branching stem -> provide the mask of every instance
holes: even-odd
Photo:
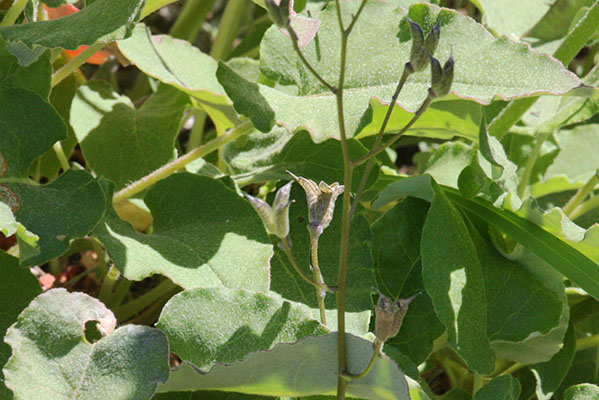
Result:
[[[318,282],[308,275],[304,270],[300,268],[293,255],[290,242],[288,237],[287,237],[283,239],[281,241],[285,253],[288,259],[297,273],[308,283],[314,286],[318,290],[316,291],[323,290],[333,293],[336,291],[336,287],[327,285],[323,282]]]

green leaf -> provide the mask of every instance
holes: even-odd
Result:
[[[518,40],[550,10],[551,2],[544,0],[505,0],[501,1],[487,0],[473,0],[473,3],[480,9],[483,14],[483,23],[488,27],[496,31],[498,35],[504,35]]]
[[[566,36],[570,28],[574,18],[579,11],[581,7],[592,5],[594,0],[555,0],[545,15],[527,32],[527,36],[536,38],[543,42],[547,42],[556,40]]]
[[[59,398],[112,399],[149,399],[154,393],[157,383],[166,381],[169,373],[168,362],[168,344],[164,333],[146,326],[128,325],[115,330],[116,320],[111,312],[100,301],[81,293],[69,293],[64,289],[53,289],[37,297],[19,316],[18,320],[8,331],[6,341],[13,348],[13,355],[5,368],[6,384],[15,394],[15,398],[38,399]],[[98,330],[104,337],[91,344],[86,337],[85,327],[88,321],[96,321]]]
[[[420,245],[423,226],[429,206],[427,202],[420,200],[409,198],[389,210],[371,226],[373,234],[373,253],[379,290],[395,299],[406,297],[420,291],[424,292],[424,287],[422,281],[422,267],[420,259]],[[415,364],[421,364],[430,354],[433,348],[433,342],[446,330],[435,314],[429,295],[423,294],[415,299],[410,305],[403,321],[401,329],[397,336],[389,340],[386,344],[396,348],[411,359]]]
[[[239,75],[226,64],[220,61],[216,72],[216,76],[219,82],[223,86],[230,98],[240,99],[233,104],[237,112],[250,118],[254,126],[259,130],[263,132],[268,132],[273,128],[274,122],[274,112],[264,97],[260,94],[258,85],[248,81]]]
[[[581,385],[576,385],[569,388],[564,392],[564,400],[591,400],[596,399],[599,395],[599,388],[597,385],[589,384],[579,384]]]
[[[573,223],[557,207],[544,213],[531,198],[522,204],[512,195],[506,196],[499,209],[483,198],[465,199],[454,190],[446,187],[445,192],[452,202],[498,228],[527,248],[562,274],[573,281],[595,298],[599,299],[599,242],[599,226],[595,225],[586,231]],[[430,189],[430,177],[420,176],[411,179],[401,180],[390,185],[382,191],[373,206],[377,208],[403,197],[410,196],[421,198],[430,201],[433,195]]]
[[[39,241],[33,247],[19,236],[20,256],[21,265],[31,266],[41,264],[66,252],[72,239],[85,236],[98,224],[104,215],[106,199],[103,191],[98,181],[85,171],[77,171],[69,170],[47,185],[34,185],[22,183],[12,183],[5,186],[17,202],[17,209],[13,208],[13,213],[16,220],[31,232],[35,233],[39,237]]]
[[[59,48],[75,50],[81,45],[91,45],[97,42],[109,42],[129,36],[134,24],[140,17],[145,0],[96,0],[79,12],[55,20],[43,21],[6,27],[0,27],[0,37],[12,42],[21,42],[30,47],[37,45],[52,48]]]
[[[145,195],[144,200],[153,216],[153,233],[148,235],[136,232],[129,223],[120,219],[114,211],[110,211],[94,233],[103,243],[114,262],[127,279],[140,280],[157,273],[163,274],[184,288],[217,286],[238,289],[243,288],[258,291],[268,291],[270,279],[269,273],[272,250],[260,219],[248,202],[237,194],[225,181],[194,175],[186,172],[173,175],[155,184]],[[112,199],[112,189],[108,189],[107,198]]]
[[[12,88],[0,90],[0,182],[5,178],[26,178],[30,164],[38,157],[50,148],[57,141],[66,137],[66,131],[65,126],[60,117],[51,105],[44,100],[37,94],[28,90]],[[33,114],[37,118],[30,118]]]
[[[50,93],[51,85],[50,85],[52,70],[52,66],[50,60],[51,55],[49,51],[44,51],[37,60],[26,66],[21,66],[17,57],[13,56],[10,52],[5,41],[0,38],[0,89],[15,88],[26,89],[35,92],[45,99]]]
[[[367,332],[372,304],[371,294],[375,281],[374,272],[369,244],[371,236],[367,221],[357,212],[352,222],[352,234],[350,239],[346,297],[346,311],[347,331],[361,336]],[[272,262],[271,274],[272,278],[271,290],[290,300],[303,303],[315,309],[314,316],[318,315],[315,289],[298,276],[282,250],[275,246],[275,256]],[[295,201],[289,209],[290,233],[293,255],[300,267],[310,273],[308,220],[308,210],[305,191],[297,184],[292,186],[291,199]],[[341,200],[339,199],[332,222],[320,237],[318,250],[319,264],[325,283],[334,284],[338,276],[339,248],[341,233]],[[325,300],[327,312],[327,326],[336,327],[336,300],[334,295],[328,294]]]
[[[478,391],[476,393],[473,400],[518,400],[521,389],[518,380],[509,375],[505,375],[493,379],[488,384],[484,386]]]
[[[470,369],[483,374],[489,374],[494,370],[495,356],[487,338],[487,311],[482,270],[474,244],[468,232],[465,222],[439,186],[431,182],[434,195],[423,229],[421,245],[422,253],[422,273],[424,285],[428,294],[432,299],[434,308],[440,320],[447,329],[448,342],[464,360]]]
[[[185,109],[189,106],[189,96],[170,86],[160,85],[157,91],[137,111],[129,98],[113,92],[110,85],[103,81],[92,81],[80,87],[72,103],[70,115],[70,123],[74,130],[88,165],[93,171],[115,182],[117,191],[132,181],[142,178],[173,159],[175,155],[175,140],[178,134]]]
[[[446,60],[452,47],[457,64],[452,90],[460,97],[488,103],[495,97],[508,99],[542,93],[564,93],[580,85],[579,79],[550,57],[533,52],[523,44],[517,44],[504,38],[494,39],[482,26],[453,10],[441,9],[432,5],[416,4],[411,7],[408,16],[429,30],[438,17],[442,18],[441,37],[435,56]],[[349,40],[346,81],[345,109],[348,135],[355,133],[360,124],[360,118],[372,97],[389,101],[402,71],[404,62],[408,61],[411,43],[407,21],[402,21],[402,12],[385,2],[369,1],[354,30],[361,33]],[[338,135],[335,96],[324,88],[306,69],[293,51],[290,40],[273,26],[266,33],[261,46],[261,70],[269,78],[284,84],[292,84],[298,87],[298,95],[292,95],[261,85],[260,92],[268,101],[275,112],[275,121],[293,131],[299,127],[309,129],[316,143]],[[318,37],[302,50],[307,59],[328,82],[335,83],[338,79],[338,57],[340,37],[335,7],[331,5],[323,11],[312,15],[321,21]],[[398,100],[402,108],[413,113],[426,97],[430,81],[429,70],[410,76]],[[347,22],[359,5],[360,1],[344,2],[342,12]],[[445,120],[439,117],[439,127],[444,127]],[[530,76],[531,70],[540,72]]]
[[[276,396],[308,396],[320,394],[335,395],[337,385],[337,334],[333,333],[325,336],[309,337],[293,344],[279,344],[269,351],[250,353],[244,359],[229,366],[217,365],[207,375],[201,375],[186,363],[181,370],[172,373],[168,383],[160,387],[158,391],[187,390],[224,390],[252,394]],[[347,383],[347,396],[376,400],[386,399],[409,400],[408,389],[404,375],[391,360],[384,356],[379,357],[370,373],[362,379]],[[368,363],[372,354],[372,343],[347,333],[348,367],[349,371],[361,371]]]
[[[0,337],[4,337],[7,329],[16,321],[18,315],[29,303],[34,297],[41,293],[41,287],[37,280],[29,270],[19,266],[19,260],[0,250],[0,292],[3,294],[0,298],[0,308],[2,311],[0,314]],[[3,367],[9,359],[11,353],[9,345],[0,341],[0,367]],[[2,376],[0,380],[0,398],[7,399],[12,399],[12,393],[4,384],[4,377]]]
[[[166,333],[169,340],[170,350],[175,353],[182,359],[190,362],[198,368],[207,371],[216,363],[232,363],[241,359],[251,352],[270,349],[278,343],[291,343],[308,336],[318,336],[329,332],[325,327],[311,317],[311,310],[304,305],[288,302],[276,295],[269,295],[241,290],[232,290],[224,288],[214,288],[202,289],[198,288],[183,292],[170,299],[163,309],[157,327]],[[197,316],[192,320],[188,319],[190,315]]]
[[[186,41],[175,39],[167,35],[160,35],[152,36],[147,27],[138,23],[129,39],[117,41],[119,49],[125,57],[145,73],[167,84],[172,85],[194,97],[209,115],[219,129],[226,129],[237,125],[238,118],[216,77],[217,62]]]
[[[549,400],[558,388],[565,377],[572,363],[575,354],[576,342],[576,337],[573,325],[570,325],[565,337],[563,345],[560,351],[553,356],[549,361],[530,366],[537,382],[536,395],[539,400]]]
[[[255,132],[245,137],[246,141],[242,143],[232,142],[224,146],[223,157],[233,174],[233,178],[241,186],[256,182],[290,178],[287,169],[298,176],[308,177],[314,181],[337,182],[343,182],[343,157],[338,141],[330,140],[317,144],[313,142],[308,132],[303,130],[290,135],[284,128],[276,127],[269,133]],[[360,143],[356,141],[348,141],[349,156],[354,159],[367,154],[367,149]],[[355,176],[361,176],[365,170],[363,165],[354,170]],[[372,173],[365,187],[372,185],[377,177]],[[359,183],[357,179],[353,183],[353,191],[357,190]]]

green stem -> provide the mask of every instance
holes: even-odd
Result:
[[[62,169],[66,172],[70,167],[68,160],[64,152],[60,140],[53,145],[53,147]]]
[[[549,133],[540,133],[535,143],[531,153],[527,159],[521,180],[518,187],[518,197],[523,198],[526,193],[527,188],[531,177],[534,166],[539,156],[542,145],[549,135]]]
[[[497,376],[510,375],[519,370],[525,367],[526,367],[526,365],[519,363],[515,363],[513,364],[502,372],[497,375]]]
[[[13,25],[19,16],[24,10],[28,0],[15,0],[5,15],[3,19],[0,23],[0,26],[9,26]]]
[[[198,108],[193,110],[194,123],[190,133],[186,148],[188,152],[200,146],[204,135],[204,129],[207,113],[203,110]]]
[[[381,144],[384,133],[389,120],[399,95],[405,83],[411,72],[406,66],[404,70],[393,95],[390,103],[379,131],[376,137],[373,149],[378,148]],[[352,204],[350,215],[352,220],[358,205],[360,197],[364,189],[375,161],[375,157],[371,157],[368,161],[360,183]]]
[[[55,72],[52,76],[51,82],[51,86],[54,87],[64,79],[72,73],[79,67],[87,61],[87,59],[100,50],[107,44],[103,43],[95,43],[87,48],[66,64]]]
[[[187,0],[187,1],[181,10],[175,22],[172,26],[168,34],[173,37],[186,40],[191,43],[195,42],[196,39],[201,30],[203,22],[204,22],[209,11],[211,10],[215,0]]]
[[[580,205],[587,196],[593,192],[594,188],[599,182],[599,171],[596,171],[594,175],[586,182],[584,186],[580,188],[577,192],[568,202],[563,208],[563,212],[569,217],[575,209]]]
[[[112,309],[117,309],[122,303],[128,293],[131,286],[133,282],[127,279],[121,279],[119,282],[117,287],[113,295],[109,301],[108,307]]]
[[[592,210],[599,207],[599,196],[595,196],[583,203],[579,206],[569,215],[570,219],[575,220],[575,219]]]
[[[122,321],[126,320],[137,314],[148,307],[165,294],[168,293],[177,287],[174,283],[167,278],[150,291],[135,299],[118,308],[115,313],[117,320]]]
[[[118,270],[114,264],[109,269],[106,275],[103,280],[98,298],[102,303],[107,304],[109,303],[112,292],[115,284],[118,279],[120,274]],[[97,255],[100,257],[100,254]]]
[[[310,237],[310,255],[311,265],[314,281],[319,285],[315,287],[316,291],[317,304],[319,308],[320,314],[320,318],[323,325],[326,325],[326,316],[325,301],[326,291],[322,287],[324,286],[324,282],[321,271],[319,267],[318,252],[318,247],[319,235],[312,230],[309,225]]]
[[[362,164],[368,160],[376,156],[387,148],[394,144],[419,118],[426,110],[433,100],[434,98],[429,92],[429,94],[420,107],[416,112],[410,121],[397,133],[390,139],[382,145],[375,148],[365,155],[355,160],[351,161],[351,166],[356,167]]]
[[[594,33],[599,25],[599,0],[595,2],[574,28],[568,35],[553,55],[558,60],[566,67]],[[491,122],[488,127],[488,133],[501,139],[506,132],[515,124],[536,101],[539,97],[532,97],[511,101]]]
[[[357,374],[353,374],[349,372],[345,371],[342,375],[343,379],[348,381],[357,380],[367,376],[373,367],[375,363],[379,357],[382,346],[384,342],[377,339],[375,339],[373,350],[373,354],[369,362],[363,371]]]
[[[113,203],[125,200],[151,186],[158,181],[171,175],[196,159],[203,157],[227,143],[252,131],[253,127],[249,121],[245,121],[225,134],[217,137],[210,141],[156,170],[150,174],[131,184],[116,193],[113,198]]]
[[[61,272],[61,268],[62,270],[60,263],[58,259],[53,259],[48,262],[48,264],[50,273],[56,277],[58,277]]]
[[[131,319],[126,322],[128,323],[140,325],[153,325],[159,315],[161,310],[169,299],[175,294],[181,290],[177,287],[159,297],[155,302],[142,312],[138,315]]]
[[[228,1],[222,16],[221,22],[219,26],[218,31],[211,50],[210,55],[217,60],[226,60],[232,49],[232,44],[237,34],[237,33],[241,19],[247,5],[247,1],[235,0]]]
[[[580,351],[599,346],[599,335],[594,335],[592,336],[584,337],[576,340],[576,351]]]
[[[64,286],[65,288],[70,289],[75,285],[82,279],[91,273],[96,272],[99,268],[100,270],[100,265],[97,266],[89,269],[87,269],[83,272],[77,275],[65,283]]]
[[[314,286],[319,290],[325,290],[332,293],[336,291],[337,288],[326,285],[323,281],[322,283],[318,283],[303,270],[299,266],[294,257],[291,249],[291,245],[288,237],[281,240],[282,245],[287,257],[295,270],[306,282]]]

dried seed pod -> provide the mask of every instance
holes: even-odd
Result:
[[[291,181],[279,189],[277,193],[272,207],[261,199],[245,194],[245,196],[250,202],[253,207],[260,216],[266,230],[268,234],[274,235],[282,239],[288,236],[289,232],[289,207],[291,203],[289,200],[292,181]]]
[[[442,68],[437,59],[430,55],[429,54],[431,65],[431,86],[429,90],[432,97],[444,97],[449,93],[452,84],[454,72],[454,61],[451,53],[450,56]]]
[[[410,70],[412,72],[419,72],[425,69],[429,61],[429,54],[434,54],[440,37],[440,21],[436,24],[426,37],[425,39],[423,31],[419,24],[407,18],[408,22],[409,22],[412,36],[412,45],[411,49],[410,60],[406,65]]]
[[[270,18],[279,28],[287,28],[289,23],[290,9],[290,0],[265,0],[265,5]]]
[[[375,308],[376,319],[375,332],[375,336],[379,341],[384,342],[390,338],[396,336],[400,329],[404,317],[408,309],[410,303],[419,293],[405,299],[400,299],[394,302],[388,297],[379,292],[379,300]]]

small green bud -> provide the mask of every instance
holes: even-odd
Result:
[[[418,293],[406,299],[400,299],[394,302],[388,297],[379,292],[379,300],[375,308],[376,320],[375,331],[375,335],[377,339],[383,342],[397,335],[400,329],[404,317],[407,312],[409,305],[414,298],[421,293]]]
[[[431,64],[431,86],[428,92],[434,97],[444,97],[449,93],[452,84],[454,72],[454,61],[451,53],[449,58],[442,68],[438,60],[431,55],[429,55]]]
[[[343,193],[345,187],[335,182],[330,185],[321,181],[318,186],[314,181],[305,178],[296,176],[287,170],[303,188],[306,193],[309,210],[309,225],[308,227],[312,234],[319,235],[328,227],[332,219],[336,200],[339,195]]]
[[[426,38],[425,43],[426,50],[432,55],[434,55],[440,36],[440,18],[437,23],[429,33]]]
[[[406,65],[412,73],[415,72],[419,72],[425,69],[429,61],[428,53],[434,54],[440,37],[440,21],[436,24],[426,37],[426,40],[424,37],[424,33],[419,24],[406,17],[410,25],[412,37],[412,44],[410,60]]]
[[[289,200],[291,187],[293,182],[291,181],[279,189],[276,193],[273,208],[261,199],[245,194],[245,196],[260,216],[268,234],[274,235],[282,239],[289,235],[289,207],[291,203]]]
[[[270,18],[279,28],[287,28],[289,23],[290,9],[290,0],[265,0],[265,5]]]

